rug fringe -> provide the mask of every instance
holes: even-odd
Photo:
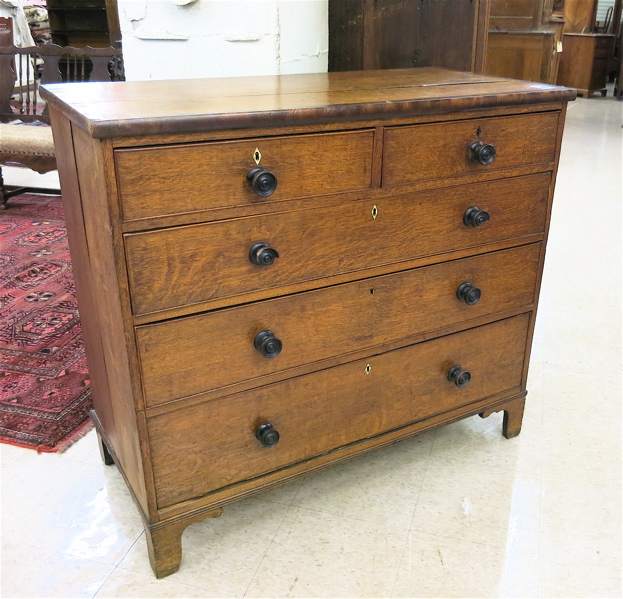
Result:
[[[70,435],[64,439],[57,445],[53,447],[44,445],[38,446],[31,444],[22,443],[18,442],[13,439],[5,437],[0,437],[0,443],[11,445],[17,447],[36,450],[39,453],[63,453],[76,442],[89,433],[93,427],[92,420],[88,419],[81,425]]]
[[[55,452],[60,454],[63,453],[76,442],[88,434],[93,429],[94,425],[90,418],[79,427],[70,435],[62,440],[58,445],[53,448],[37,448],[37,453],[48,452]]]

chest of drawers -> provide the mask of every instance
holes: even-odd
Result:
[[[568,86],[575,87],[579,96],[587,98],[597,91],[604,97],[607,92],[606,87],[608,82],[609,68],[615,53],[616,36],[611,34],[583,33],[564,33],[563,38],[563,52],[561,56],[557,79],[558,84]]]
[[[430,68],[426,69],[196,81],[49,85],[43,92],[49,102],[94,401],[93,415],[106,463],[117,463],[144,520],[152,567],[159,578],[180,567],[182,531],[192,522],[219,515],[227,503],[307,473],[457,419],[504,410],[504,436],[519,434],[526,392],[527,369],[566,104],[576,92],[552,86]]]

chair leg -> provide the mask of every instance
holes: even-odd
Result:
[[[8,198],[6,195],[4,184],[4,181],[2,173],[2,168],[0,165],[0,188],[1,196],[0,209],[4,210],[8,208],[7,201],[8,203]]]

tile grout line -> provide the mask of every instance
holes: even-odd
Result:
[[[248,585],[242,597],[244,599],[247,595],[252,584],[255,579],[268,552],[283,524],[283,522],[293,506],[290,504],[285,511],[279,524],[276,529],[274,534],[271,539],[267,545],[266,549],[253,575],[250,580]],[[297,492],[298,495],[298,489]]]
[[[103,582],[97,590],[92,596],[92,599],[94,599],[108,581],[112,575],[119,567],[121,563],[125,558],[144,533],[144,531],[142,531],[128,549],[118,561],[113,568],[110,573]]]
[[[91,599],[95,599],[95,598],[105,585],[111,577],[114,572],[118,569],[118,565],[115,565],[109,574],[106,578],[98,588],[96,592],[91,596]]]
[[[167,577],[163,579],[157,579],[152,571],[148,573],[132,568],[122,567],[121,563],[125,558],[134,546],[145,533],[143,531],[120,560],[106,580],[91,599],[94,599],[104,585],[116,570],[120,570],[124,572],[130,572],[141,575],[153,577],[158,581],[160,580],[164,581]],[[214,590],[207,587],[190,584],[186,582],[176,580],[174,581],[168,581],[184,586],[204,591],[214,592]]]
[[[429,466],[434,445],[436,440],[438,429],[434,429],[434,433],[433,440],[431,444],[420,486],[419,486],[417,498],[411,516],[404,546],[398,562],[397,570],[391,590],[390,597],[395,597],[395,590],[399,576],[400,576],[401,567],[406,550],[411,547],[411,534],[413,521],[424,483]]]
[[[537,597],[540,597],[540,583],[541,561],[541,538],[543,515],[542,517],[543,494],[544,490],[543,483],[544,440],[545,428],[544,418],[545,406],[545,397],[543,396],[540,402],[540,417],[541,429],[539,443],[540,447],[539,456],[539,478],[538,527],[537,550],[537,562],[536,591]],[[543,395],[545,394],[545,379],[546,365],[544,357],[541,363],[541,383],[543,391]]]

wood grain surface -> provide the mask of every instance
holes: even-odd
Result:
[[[371,171],[374,130],[269,138],[254,138],[246,140],[127,150],[119,150],[115,152],[124,219],[128,220],[223,207],[236,207],[261,203],[276,203],[285,200],[365,189],[371,187]],[[276,191],[268,197],[258,196],[247,183],[246,174],[257,166],[265,168],[276,176],[278,182]],[[256,149],[262,154],[258,166],[254,159]]]
[[[366,200],[350,202],[321,211],[310,209],[125,235],[132,299],[135,315],[222,297],[229,297],[260,289],[276,288],[289,283],[321,279],[343,273],[353,273],[353,278],[365,276],[366,269],[457,249],[478,246],[506,239],[519,238],[544,231],[550,174],[536,175],[411,194],[376,201]],[[248,259],[249,248],[257,242],[267,242],[281,254],[272,266],[255,266]],[[491,220],[481,227],[468,227],[463,222],[463,214],[471,205],[490,212]],[[319,281],[318,286],[330,282]]]
[[[323,371],[149,419],[148,424],[159,508],[196,497],[238,481],[259,475],[354,442],[504,391],[519,390],[529,316],[523,315],[517,317]],[[262,423],[272,423],[282,437],[276,447],[264,448],[256,438],[254,432]],[[472,381],[461,390],[447,379],[447,372],[455,364],[471,372]]]
[[[437,113],[493,107],[567,101],[575,98],[575,91],[545,84],[524,82],[435,68],[414,69],[221,79],[69,84],[42,86],[42,97],[94,137],[177,133],[218,130],[243,127],[284,126],[296,124],[332,122],[391,116]]]
[[[243,306],[136,328],[147,407],[175,399],[278,372],[284,377],[289,376],[288,369],[365,348],[372,348],[385,343],[522,306],[531,306],[534,298],[541,244],[533,244],[456,261]],[[269,329],[283,342],[283,349],[277,357],[269,359],[260,354],[252,345],[255,334]],[[472,307],[456,297],[459,284],[469,282],[481,289],[483,297]]]
[[[551,162],[554,156],[559,112],[512,116],[501,118],[487,118],[467,121],[386,128],[384,137],[383,186],[392,186],[424,180],[457,176],[477,172]],[[483,165],[472,157],[471,145],[478,141],[495,146],[496,156],[494,163]]]

